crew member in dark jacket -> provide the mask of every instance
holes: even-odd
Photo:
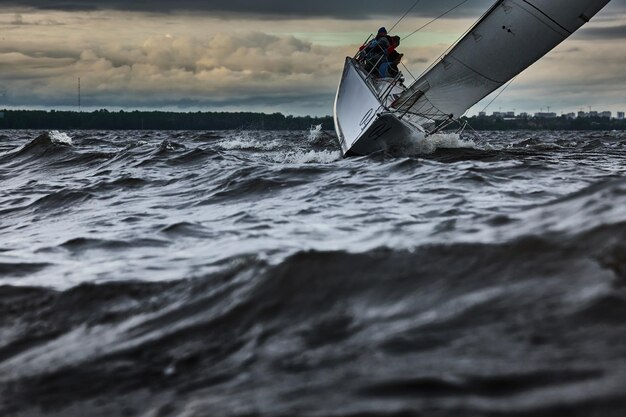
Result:
[[[389,56],[387,61],[381,64],[379,68],[379,74],[381,78],[395,78],[399,73],[398,65],[400,65],[403,55],[394,50]]]

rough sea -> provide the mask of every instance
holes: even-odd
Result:
[[[331,417],[626,416],[626,132],[485,132],[465,136],[434,136],[401,153],[342,159],[334,134],[312,130],[285,132],[250,131],[180,132],[150,131],[0,131],[0,416],[132,416],[153,417],[238,416]]]

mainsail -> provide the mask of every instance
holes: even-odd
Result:
[[[395,100],[392,107],[399,111],[415,114],[423,121],[460,117],[472,106],[516,76],[554,48],[587,22],[611,0],[499,0],[487,12],[448,53]]]

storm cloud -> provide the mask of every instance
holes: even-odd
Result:
[[[386,16],[401,16],[414,4],[414,0],[398,1],[363,0],[329,0],[307,1],[281,0],[180,0],[176,1],[166,0],[135,0],[131,1],[115,0],[66,0],[62,1],[46,0],[11,0],[3,2],[8,7],[28,7],[44,10],[74,11],[113,10],[136,11],[158,13],[185,12],[203,12],[215,14],[233,14],[255,18],[280,18],[325,17],[351,19]],[[462,2],[462,0],[421,0],[414,9],[416,15],[434,16]],[[474,0],[458,10],[458,15],[470,16],[485,10],[494,0]]]
[[[81,79],[83,106],[89,108],[143,108],[152,109],[280,111],[284,113],[326,115],[332,113],[332,102],[345,57],[353,54],[367,35],[381,25],[391,26],[414,1],[391,2],[369,1],[319,1],[314,4],[290,1],[157,1],[25,0],[1,3],[0,8],[0,102],[0,106],[39,108],[75,107],[77,80]],[[623,40],[626,35],[626,16],[620,5],[626,0],[614,0],[593,22],[518,78],[494,105],[532,112],[547,104],[567,110],[597,104],[620,111],[623,106],[626,61]],[[403,43],[405,74],[410,82],[409,70],[417,76],[467,29],[493,0],[470,0],[460,9]],[[429,20],[425,11],[440,13],[461,0],[423,0],[396,30],[405,35]]]

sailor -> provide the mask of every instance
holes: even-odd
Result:
[[[399,45],[401,40],[400,36],[387,36],[388,39],[390,43],[390,47],[387,49],[387,53],[388,57],[392,52],[394,52]]]
[[[388,38],[387,32],[385,27],[381,27],[378,31],[376,37],[365,44],[364,44],[359,48],[359,52],[364,51],[369,51],[378,45],[378,41],[383,38]]]
[[[395,78],[400,72],[398,66],[401,62],[403,55],[394,50],[389,56],[387,61],[381,64],[379,68],[379,76],[382,78]]]
[[[379,66],[382,61],[383,63],[387,55],[388,51],[391,46],[390,38],[387,34],[386,28],[382,27],[378,30],[377,36],[369,42],[362,48],[360,56],[362,57],[362,62],[367,71],[371,71]]]
[[[383,37],[387,37],[388,36],[387,31],[385,27],[381,27],[378,31],[375,39],[377,40]]]
[[[359,52],[370,50],[375,46],[378,44],[378,40],[383,37],[387,37],[387,31],[385,27],[381,27],[378,31],[376,37],[368,42],[368,43],[364,44],[359,48]]]

